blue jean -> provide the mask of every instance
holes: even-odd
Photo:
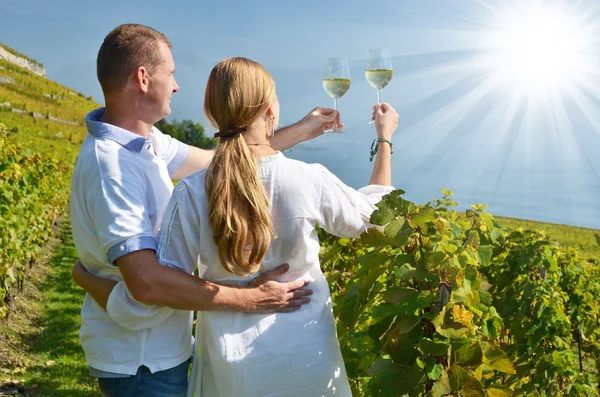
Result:
[[[188,372],[190,360],[186,360],[185,362],[173,368],[153,373],[145,366],[140,367],[135,375],[124,378],[98,378],[101,393],[103,397],[186,397],[188,381]]]

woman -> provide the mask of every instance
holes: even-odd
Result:
[[[204,109],[220,140],[210,167],[177,183],[163,221],[157,254],[161,264],[192,272],[197,268],[200,277],[222,284],[245,285],[261,273],[288,262],[290,268],[283,281],[298,279],[310,281],[313,292],[311,303],[290,314],[254,314],[218,311],[199,312],[196,328],[196,350],[188,394],[199,397],[330,396],[352,396],[337,339],[328,284],[320,268],[316,225],[339,237],[356,237],[366,229],[375,204],[382,195],[391,191],[391,138],[397,126],[398,116],[393,108],[386,104],[376,104],[373,115],[379,140],[378,152],[369,186],[358,191],[348,187],[322,166],[288,159],[283,154],[272,149],[269,143],[279,119],[279,106],[272,77],[259,63],[243,58],[230,58],[214,66],[206,88]],[[166,308],[149,308],[145,304],[144,315],[163,322],[173,310]]]

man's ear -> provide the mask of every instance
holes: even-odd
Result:
[[[135,74],[134,78],[135,84],[140,90],[144,92],[148,92],[149,87],[149,83],[150,77],[148,71],[144,66],[140,66],[135,70]]]

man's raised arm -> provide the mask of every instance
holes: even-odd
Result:
[[[328,108],[315,108],[299,122],[283,128],[279,130],[270,138],[271,146],[277,150],[285,150],[301,142],[312,139],[321,135],[333,126],[336,121],[343,129],[343,124],[340,122],[339,113],[335,110]]]

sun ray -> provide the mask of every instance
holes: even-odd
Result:
[[[594,175],[596,181],[600,181],[600,160],[598,160],[597,149],[600,145],[600,136],[594,130],[594,126],[591,118],[586,115],[585,104],[582,100],[582,96],[572,90],[569,96],[560,97],[556,97],[556,101],[560,101],[561,107],[556,110],[564,111],[564,117],[568,120],[573,132],[577,130],[578,134],[572,133],[569,136],[578,146],[580,156],[575,157],[578,159],[586,160],[582,162],[583,167],[589,169]],[[590,154],[588,151],[594,151]]]
[[[478,74],[473,74],[464,77],[460,80],[455,82],[450,85],[439,90],[433,94],[428,96],[411,107],[404,109],[404,116],[400,119],[398,128],[401,132],[406,130],[418,123],[429,118],[446,112],[447,107],[457,102],[463,105],[464,97],[480,86],[482,80],[476,78]],[[417,137],[423,137],[422,131],[416,130]],[[409,139],[406,145],[411,145],[410,136],[405,137]]]
[[[463,154],[463,149],[468,147],[467,139],[473,135],[473,126],[479,125],[485,118],[487,113],[494,105],[497,99],[496,94],[480,85],[475,95],[479,95],[479,100],[474,102],[473,106],[460,119],[456,125],[441,136],[434,140],[427,136],[429,150],[416,165],[413,165],[408,171],[413,175],[423,176],[421,179],[421,184],[435,184],[438,186],[443,187],[449,178]]]
[[[394,144],[399,155],[394,158],[394,185],[406,190],[409,197],[417,201],[429,200],[439,194],[441,186],[453,190],[462,207],[474,202],[490,204],[492,213],[600,228],[600,157],[596,154],[600,141],[600,4],[591,0],[472,0],[468,5],[460,0],[451,0],[443,5],[444,12],[431,11],[418,2],[410,6],[390,0],[365,0],[368,4],[393,13],[425,21],[426,28],[404,27],[401,34],[414,34],[416,42],[411,42],[403,55],[394,56],[394,80],[384,95],[385,100],[395,104],[401,116]],[[367,137],[357,134],[349,138],[348,149],[360,153]],[[347,165],[358,174],[363,164]]]
[[[508,147],[515,144],[515,139],[510,139],[510,135],[512,131],[519,131],[516,127],[521,124],[525,111],[525,107],[523,107],[521,101],[505,96],[503,101],[495,108],[495,114],[499,122],[496,127],[496,133],[491,135],[497,138],[487,144],[492,149],[487,155],[488,157],[485,168],[480,174],[472,194],[473,199],[479,199],[486,190],[492,193],[486,196],[491,198],[488,203],[493,210],[495,201],[498,196],[498,190],[500,186],[500,182],[505,173],[508,169],[508,156],[514,151]],[[499,159],[500,165],[498,165],[496,159]]]

